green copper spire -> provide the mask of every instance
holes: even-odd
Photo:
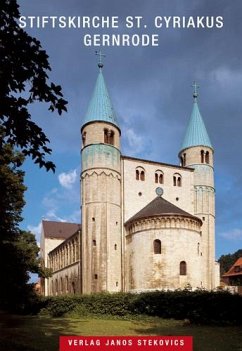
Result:
[[[199,146],[206,146],[212,148],[213,148],[211,143],[204,123],[201,115],[199,109],[197,101],[198,95],[198,90],[199,86],[194,81],[193,88],[194,86],[193,99],[194,97],[193,107],[190,119],[182,146],[181,145],[181,150],[183,150],[190,147]]]
[[[94,90],[92,97],[89,104],[87,112],[84,119],[83,125],[90,122],[95,121],[103,121],[111,123],[119,127],[118,124],[114,109],[113,108],[108,92],[102,72],[103,64],[102,57],[106,56],[103,55],[100,51],[95,54],[99,56],[98,66],[99,68],[99,73]]]

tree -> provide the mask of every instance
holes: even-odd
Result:
[[[0,198],[0,275],[1,279],[0,298],[0,304],[2,307],[17,306],[21,305],[27,298],[31,290],[28,283],[30,273],[36,273],[42,276],[47,276],[50,272],[42,266],[38,255],[39,251],[34,235],[29,232],[21,231],[18,226],[22,219],[21,215],[23,207],[25,203],[24,198],[24,192],[26,188],[23,183],[24,177],[24,173],[19,167],[23,164],[24,158],[22,154],[18,152],[14,152],[10,145],[4,145],[0,154],[0,187],[1,191]]]
[[[0,242],[11,238],[18,230],[19,222],[23,221],[22,220],[21,214],[24,204],[25,206],[24,196],[24,192],[26,188],[23,183],[24,179],[24,172],[19,169],[23,162],[24,158],[22,154],[18,152],[13,152],[11,145],[3,145],[0,155],[0,201]]]
[[[46,161],[45,156],[51,153],[51,149],[47,146],[49,141],[42,129],[31,120],[31,116],[28,109],[31,103],[38,101],[47,103],[50,111],[56,111],[60,114],[65,111],[67,102],[63,98],[62,92],[60,86],[48,81],[48,77],[47,72],[51,70],[46,52],[42,48],[40,42],[26,33],[18,24],[18,18],[20,17],[19,8],[16,0],[1,0],[0,5],[0,108],[0,119],[1,133],[2,137],[0,147],[0,152],[4,144],[9,144],[20,149],[24,156],[31,156],[35,163],[42,167],[44,166],[47,170],[55,170],[55,165],[50,161]]]
[[[238,258],[242,257],[242,249],[240,249],[235,252],[231,254],[223,255],[218,259],[218,261],[220,264],[220,272],[221,276],[228,271]]]

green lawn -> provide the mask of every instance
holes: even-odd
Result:
[[[154,335],[192,335],[194,338],[194,351],[242,351],[242,327],[211,327],[186,325],[183,321],[165,320],[157,318],[145,318],[142,320],[117,320],[106,318],[98,319],[89,317],[77,318],[56,318],[32,316],[13,316],[5,314],[0,314],[0,351],[58,351],[58,339],[59,335]]]

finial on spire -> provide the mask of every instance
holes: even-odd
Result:
[[[106,56],[104,53],[103,55],[100,49],[99,51],[95,51],[95,55],[99,56],[98,65],[98,66],[100,69],[101,70],[103,66],[103,63],[102,58]]]
[[[194,89],[193,96],[195,102],[198,96],[198,90],[199,86],[196,82],[195,80],[192,86]]]

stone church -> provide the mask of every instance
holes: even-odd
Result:
[[[178,153],[179,165],[167,164],[123,155],[120,148],[121,130],[103,77],[103,66],[100,55],[99,71],[94,91],[81,127],[82,146],[81,151],[81,224],[42,221],[41,254],[46,266],[52,269],[52,277],[41,282],[42,293],[46,295],[55,295],[72,293],[79,294],[107,291],[112,292],[126,291],[135,292],[168,289],[198,288],[213,289],[219,285],[219,267],[215,260],[215,200],[214,177],[214,151],[198,106],[197,84],[194,84],[193,103],[192,112],[181,148]]]

